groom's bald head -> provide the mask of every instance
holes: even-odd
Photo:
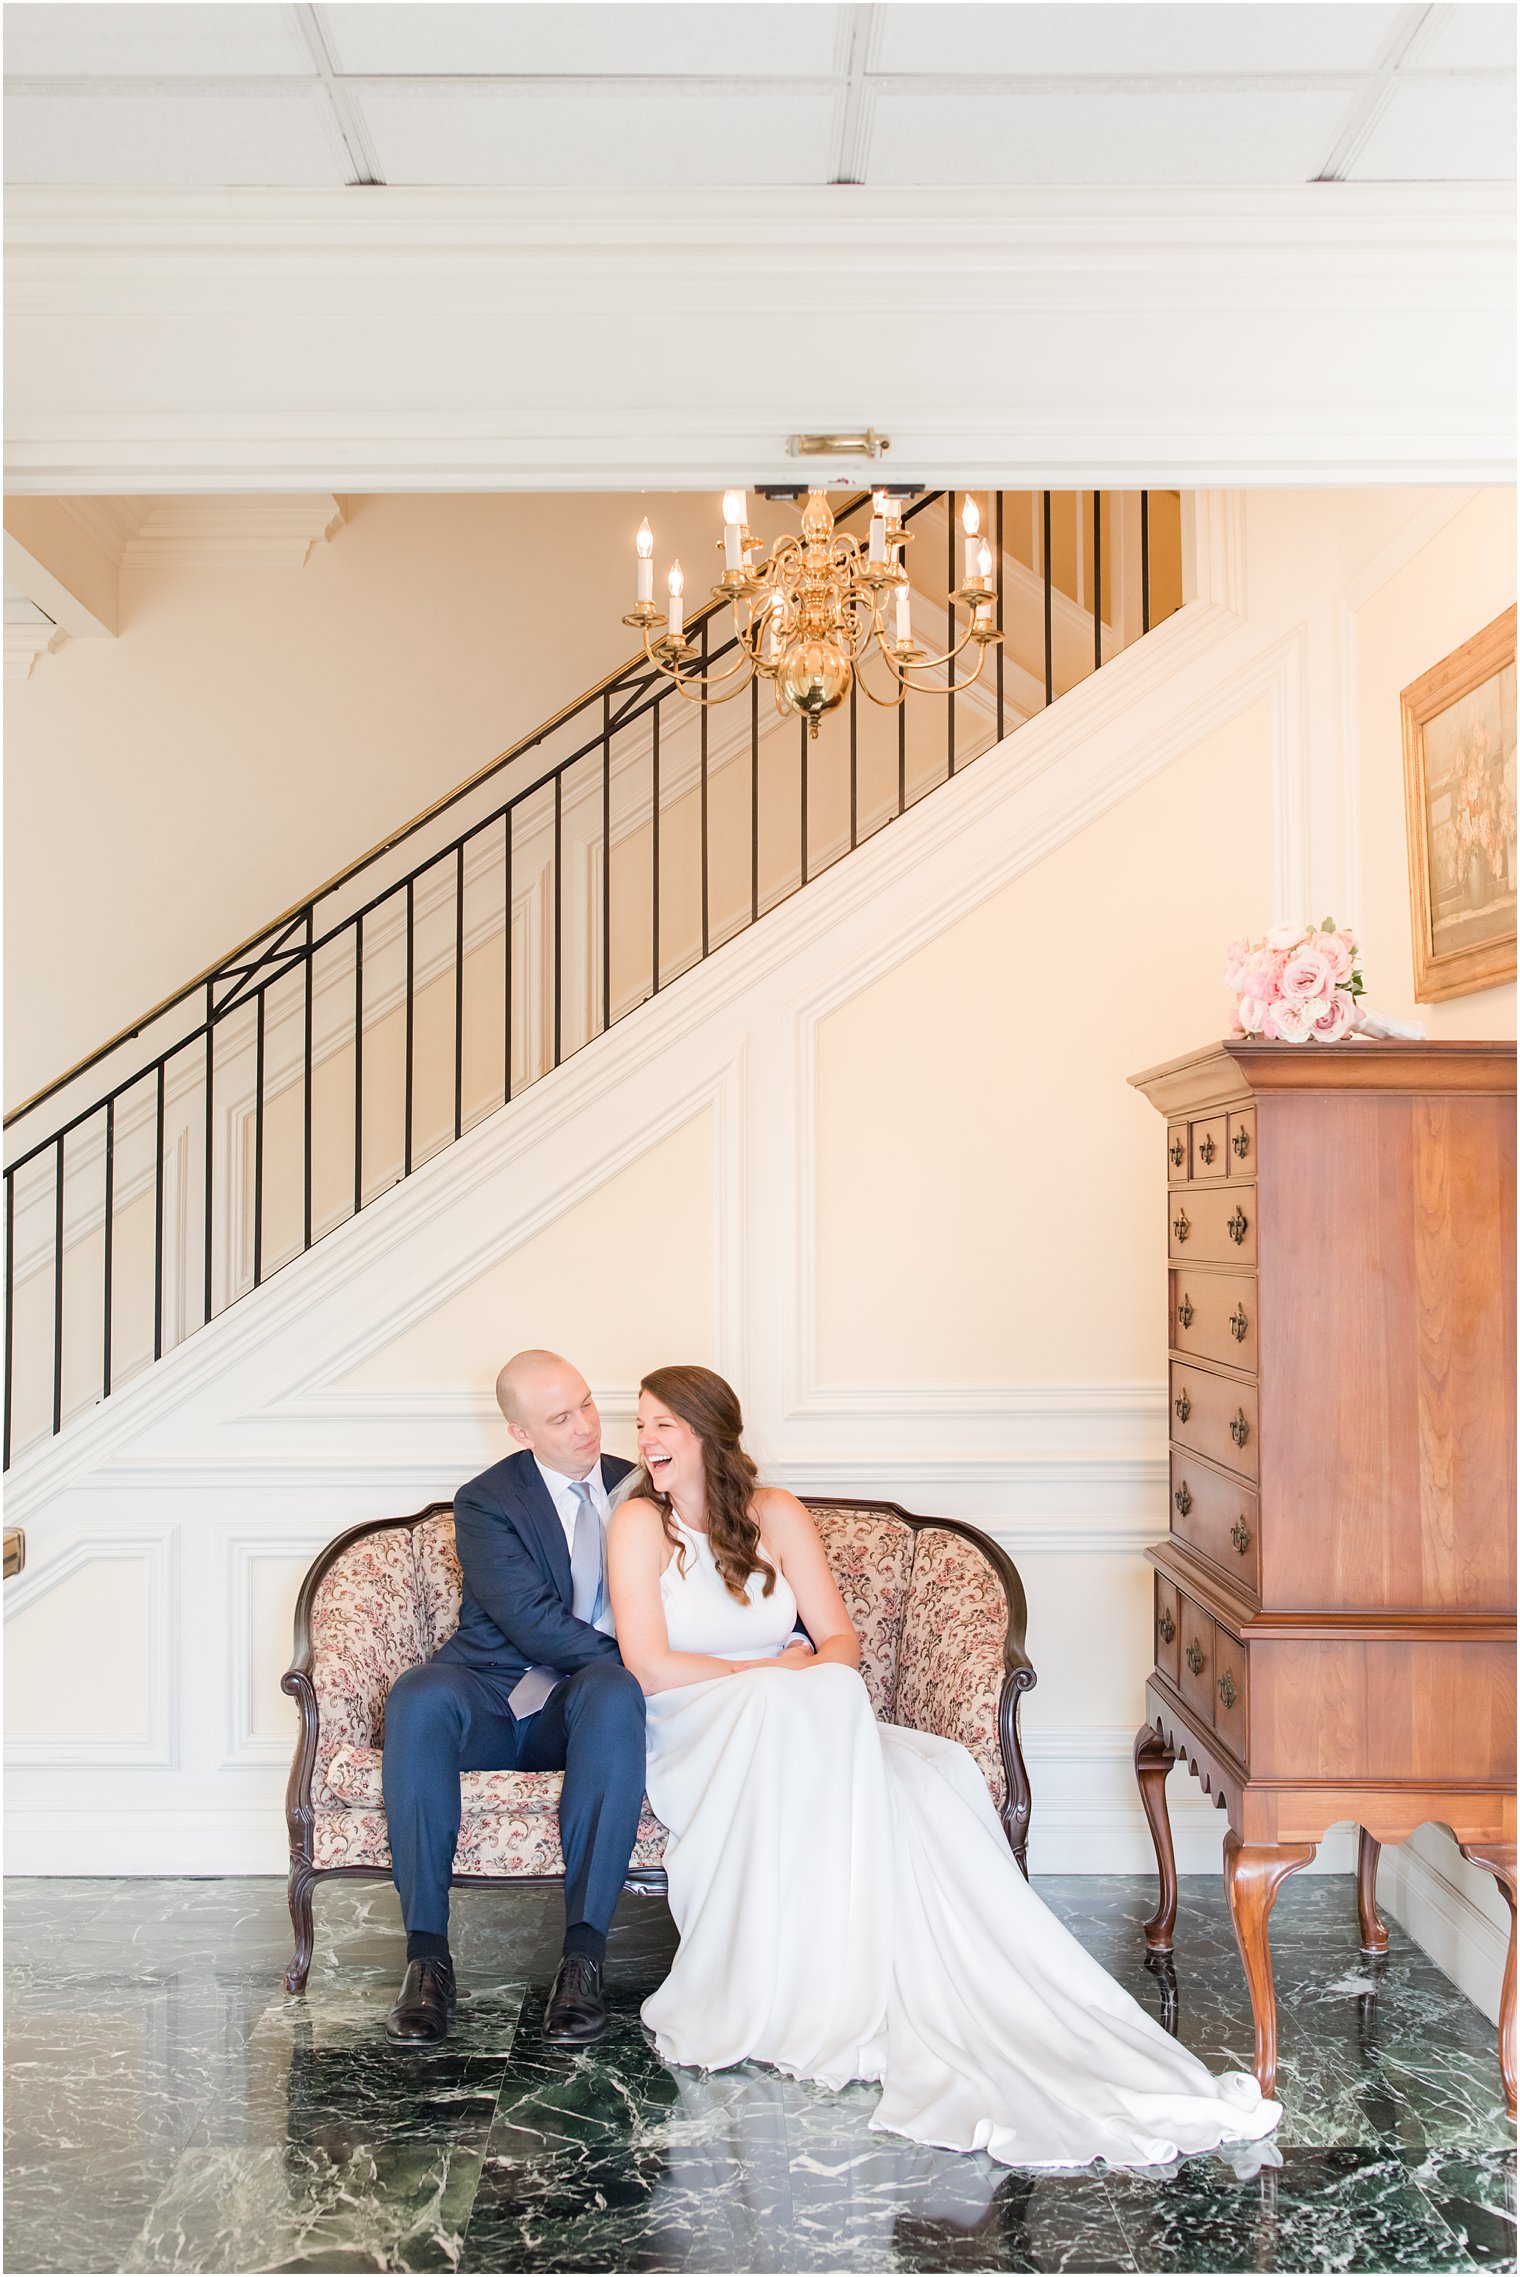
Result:
[[[584,1477],[600,1455],[600,1419],[590,1390],[579,1370],[557,1353],[530,1348],[514,1355],[499,1371],[495,1394],[513,1437],[536,1454],[546,1467],[572,1478]]]

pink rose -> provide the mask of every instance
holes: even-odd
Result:
[[[1262,1031],[1269,1007],[1262,998],[1242,994],[1237,1003],[1236,1016],[1241,1029],[1248,1034],[1254,1034]]]
[[[1289,1044],[1306,1044],[1314,1034],[1314,1005],[1283,997],[1273,1008],[1272,1016],[1278,1039]]]
[[[1330,1043],[1341,1040],[1350,1030],[1354,1021],[1355,1001],[1348,990],[1338,989],[1313,1019],[1312,1032],[1317,1039]],[[1311,1005],[1303,1008],[1309,1012],[1314,1012],[1316,1008]]]
[[[1320,932],[1312,946],[1323,957],[1329,968],[1334,985],[1339,987],[1350,979],[1353,967],[1353,940],[1347,932]]]
[[[1279,984],[1281,996],[1289,1003],[1303,1004],[1329,997],[1334,987],[1335,981],[1331,966],[1323,952],[1317,948],[1307,948],[1291,956],[1284,967]]]
[[[1265,938],[1265,945],[1269,950],[1277,952],[1292,952],[1304,942],[1311,929],[1306,925],[1289,922],[1279,924],[1270,929]]]

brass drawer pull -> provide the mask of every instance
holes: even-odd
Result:
[[[1242,1344],[1247,1334],[1249,1323],[1242,1306],[1238,1304],[1236,1308],[1229,1318],[1228,1323],[1233,1339]]]
[[[1231,1437],[1237,1448],[1243,1448],[1249,1438],[1250,1432],[1249,1422],[1243,1409],[1238,1409],[1236,1418],[1231,1421],[1229,1428]]]
[[[1189,1297],[1184,1294],[1179,1305],[1177,1317],[1180,1325],[1185,1329],[1190,1326],[1194,1317],[1194,1308]]]
[[[1175,1492],[1173,1499],[1179,1514],[1186,1518],[1193,1505],[1193,1498],[1185,1480]]]
[[[1184,1210],[1179,1210],[1178,1215],[1174,1221],[1172,1229],[1176,1242],[1180,1245],[1186,1242],[1190,1229],[1190,1223]]]
[[[1250,1149],[1250,1137],[1247,1129],[1241,1128],[1235,1132],[1232,1141],[1232,1148],[1238,1160],[1244,1160]]]
[[[1188,1646],[1185,1655],[1188,1667],[1195,1677],[1201,1674],[1204,1664],[1204,1654],[1195,1639]]]
[[[1247,1554],[1252,1538],[1251,1530],[1247,1527],[1242,1516],[1237,1519],[1230,1532],[1230,1538],[1242,1558]]]
[[[1174,1411],[1179,1421],[1185,1423],[1190,1416],[1192,1403],[1185,1388],[1174,1402]]]
[[[1168,1645],[1172,1642],[1176,1632],[1176,1624],[1170,1612],[1164,1612],[1159,1616],[1157,1624],[1158,1632],[1163,1642]]]
[[[1185,1157],[1185,1148],[1183,1142],[1180,1138],[1173,1141],[1168,1149],[1169,1160],[1176,1167],[1181,1167]]]
[[[1203,1162],[1207,1165],[1211,1164],[1217,1150],[1212,1134],[1206,1134],[1199,1146],[1198,1151]]]
[[[1227,1222],[1226,1230],[1234,1243],[1238,1246],[1243,1244],[1248,1228],[1248,1221],[1244,1213],[1237,1204],[1235,1212]]]
[[[1217,1688],[1226,1711],[1233,1709],[1239,1695],[1231,1674],[1228,1670],[1219,1677]]]

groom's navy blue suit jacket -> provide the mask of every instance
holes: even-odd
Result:
[[[459,1490],[454,1501],[456,1547],[463,1578],[459,1627],[434,1658],[501,1672],[509,1688],[527,1668],[544,1664],[570,1673],[598,1659],[619,1657],[615,1639],[573,1615],[570,1557],[564,1529],[532,1452],[525,1450],[501,1461]],[[601,1457],[602,1482],[610,1491],[633,1467],[627,1460]]]

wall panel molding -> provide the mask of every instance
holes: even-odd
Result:
[[[18,1768],[103,1767],[173,1770],[179,1762],[178,1704],[180,1667],[179,1606],[179,1525],[168,1519],[160,1524],[123,1526],[108,1533],[80,1531],[50,1555],[45,1550],[23,1575],[7,1585],[4,1604],[6,1625],[30,1611],[70,1577],[96,1564],[141,1563],[146,1577],[145,1625],[142,1641],[146,1710],[143,1727],[98,1734],[6,1734],[5,1761]],[[62,1698],[67,1675],[60,1670],[59,1689]]]

